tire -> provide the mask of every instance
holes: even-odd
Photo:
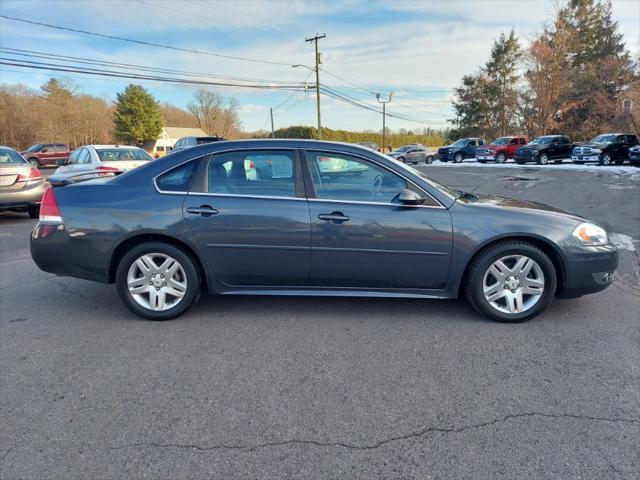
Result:
[[[537,156],[537,163],[540,165],[547,165],[549,161],[549,158],[547,154],[543,153],[542,153]]]
[[[609,153],[605,153],[601,155],[599,160],[599,164],[603,166],[610,166],[612,162],[612,158],[610,154]]]
[[[40,167],[40,162],[37,158],[33,157],[31,158],[29,158],[28,161],[33,167],[38,168]]]
[[[508,323],[516,323],[526,321],[540,314],[553,299],[557,284],[556,271],[553,263],[547,255],[537,247],[527,242],[514,240],[505,241],[489,246],[476,255],[469,266],[467,275],[464,281],[466,297],[471,305],[481,314],[487,318],[497,322]],[[524,279],[528,281],[531,289],[541,293],[531,294],[523,293],[524,287],[516,287],[512,282],[516,284],[522,283],[523,279],[515,276],[516,262],[525,258],[533,262],[529,270]],[[501,260],[507,271],[504,280],[500,281],[494,276],[492,267]],[[490,293],[493,287],[496,296],[493,304],[485,294],[485,289]],[[509,292],[507,282],[516,289]],[[508,299],[517,297],[519,292],[520,302]],[[538,285],[542,279],[542,288]],[[534,286],[536,281],[538,286]]]
[[[406,163],[406,161],[405,157],[402,157],[402,156],[398,158],[398,161],[405,163]]]
[[[434,161],[434,157],[432,156],[427,156],[426,160],[425,161],[426,164],[430,164]]]
[[[38,219],[39,217],[40,210],[40,206],[36,206],[34,207],[29,207],[27,211],[30,218],[34,219]]]
[[[495,158],[496,163],[502,164],[506,162],[507,159],[505,154],[503,153],[498,153],[498,154]]]
[[[116,287],[121,300],[126,307],[135,314],[145,319],[159,321],[170,320],[186,312],[199,298],[202,286],[202,282],[195,258],[180,248],[163,242],[149,242],[138,245],[127,252],[119,262],[116,273]],[[173,289],[164,282],[164,277],[158,278],[160,274],[159,265],[168,258],[172,260],[178,264],[179,268],[166,279],[174,280],[174,285],[181,285]],[[149,265],[149,258],[154,264],[156,274],[153,268],[148,269],[149,273],[145,274],[139,266],[138,260],[142,261],[142,257],[146,257],[143,265]],[[170,303],[156,310],[149,308],[154,299],[161,299]],[[130,291],[128,282],[133,277],[132,283],[138,281],[139,294],[135,296]],[[164,289],[170,289],[178,292],[183,289],[182,297],[174,296]],[[162,296],[153,293],[154,286],[157,291],[162,291]]]
[[[456,153],[454,157],[454,162],[457,163],[462,163],[464,157],[462,153]]]

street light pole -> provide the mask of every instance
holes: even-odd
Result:
[[[316,80],[317,114],[317,121],[318,139],[322,139],[321,124],[320,97],[320,85],[319,72],[320,56],[318,50],[318,40],[325,38],[326,34],[319,36],[317,33],[315,36],[304,40],[307,42],[313,42],[315,46],[315,66]]]
[[[383,120],[382,141],[382,153],[386,152],[385,151],[386,143],[386,104],[390,102],[392,98],[395,94],[395,92],[390,92],[387,100],[381,100],[381,96],[380,93],[377,93],[376,96],[377,101],[382,104],[383,108]]]

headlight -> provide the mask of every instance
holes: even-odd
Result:
[[[572,235],[580,241],[584,245],[604,245],[608,243],[608,237],[606,231],[602,228],[590,223],[582,223],[573,230]]]

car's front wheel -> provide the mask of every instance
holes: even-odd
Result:
[[[506,158],[507,159],[505,154],[501,152],[495,158],[497,163],[501,164],[506,162]]]
[[[457,163],[462,163],[462,162],[464,158],[462,153],[456,153],[454,157],[454,162]]]
[[[611,165],[612,161],[611,155],[609,153],[605,153],[603,154],[602,154],[599,161],[600,165],[607,166]]]
[[[191,307],[199,298],[201,291],[201,280],[195,259],[181,248],[161,242],[149,242],[137,246],[128,251],[119,262],[116,274],[116,283],[118,294],[127,308],[137,315],[150,320],[168,320],[179,316]]]
[[[505,241],[489,247],[478,254],[472,261],[466,279],[466,296],[473,307],[483,315],[495,321],[509,323],[526,321],[540,314],[552,300],[556,289],[556,272],[553,263],[545,253],[534,245],[520,241]]]
[[[35,168],[39,168],[40,166],[40,162],[37,158],[33,157],[31,158],[29,158],[28,162]]]
[[[401,157],[403,156],[399,157],[398,156],[398,161],[403,162],[401,163],[406,163],[406,161],[405,157]]]
[[[430,155],[431,156],[427,156],[426,160],[426,164],[431,164],[433,162],[434,158],[434,157]]]
[[[542,153],[540,154],[539,154],[537,159],[537,163],[541,165],[547,165],[549,161],[549,157],[546,153]]]

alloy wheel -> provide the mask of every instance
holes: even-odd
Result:
[[[485,274],[483,280],[483,291],[486,301],[497,311],[509,314],[516,314],[528,311],[540,301],[545,290],[545,280],[543,272],[539,264],[528,256],[522,255],[507,255],[493,262]]]
[[[130,294],[136,303],[146,309],[154,311],[166,311],[176,306],[181,302],[187,291],[187,277],[183,266],[175,259],[168,255],[161,253],[148,253],[135,260],[129,268],[127,276],[127,287]]]
[[[548,164],[548,155],[546,154],[541,154],[538,159],[538,163],[542,165],[544,165]]]
[[[611,156],[608,154],[604,154],[602,157],[601,164],[605,166],[609,166],[611,163]]]

